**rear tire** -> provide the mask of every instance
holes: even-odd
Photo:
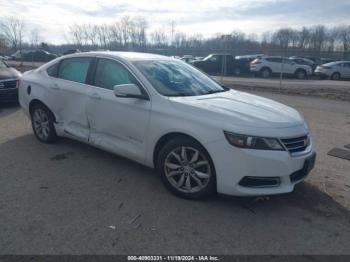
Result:
[[[306,77],[306,71],[302,69],[298,69],[295,73],[296,78],[302,80],[300,79],[305,79]]]
[[[159,152],[156,166],[157,172],[160,176],[163,183],[170,192],[179,197],[190,199],[201,199],[206,198],[216,193],[216,176],[214,166],[210,157],[204,147],[194,140],[186,137],[178,137],[168,142]]]
[[[52,113],[46,106],[39,104],[40,105],[35,105],[31,112],[31,119],[33,131],[36,137],[40,142],[47,143],[51,143],[55,142],[58,138],[58,137],[55,130],[54,123],[54,117]]]
[[[341,76],[340,73],[336,72],[337,73],[333,73],[331,77],[332,80],[340,80]]]
[[[271,75],[271,70],[268,68],[262,68],[260,71],[260,76],[263,78],[269,78]]]

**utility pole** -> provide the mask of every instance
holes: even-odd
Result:
[[[283,92],[282,91],[282,83],[283,79],[284,63],[284,45],[282,40],[281,45],[281,63],[280,78],[279,89],[279,93]]]
[[[171,21],[171,46],[173,46],[174,40],[175,25],[175,22],[173,21]]]

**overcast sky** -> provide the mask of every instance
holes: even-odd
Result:
[[[58,44],[67,41],[65,36],[69,24],[80,23],[109,23],[116,20],[125,15],[145,17],[149,21],[150,30],[166,26],[170,29],[170,21],[175,21],[175,29],[190,34],[201,33],[205,37],[213,35],[217,32],[228,33],[234,30],[240,30],[246,33],[255,33],[259,35],[265,31],[287,26],[297,28],[319,24],[331,25],[344,24],[350,24],[350,0],[190,0],[105,0],[101,1],[83,0],[0,0],[0,17],[9,16],[20,16],[27,21],[27,33],[36,26],[39,30],[41,39],[45,41]]]

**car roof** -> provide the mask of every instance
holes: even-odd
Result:
[[[127,52],[107,51],[90,51],[92,52],[87,52],[77,53],[71,54],[64,56],[65,58],[72,57],[76,57],[97,56],[101,56],[114,58],[118,58],[126,60],[131,60],[135,61],[140,60],[173,60],[174,58],[169,57],[156,54],[147,53],[133,52]]]
[[[344,63],[350,63],[350,61],[334,61],[330,62],[323,65],[333,64],[332,65]]]

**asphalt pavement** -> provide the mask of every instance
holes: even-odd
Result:
[[[0,107],[0,254],[192,254],[350,254],[350,161],[328,156],[327,152],[334,147],[340,147],[350,143],[350,107],[348,102],[336,101],[307,97],[260,93],[266,96],[295,107],[303,113],[311,128],[318,155],[316,166],[306,181],[298,185],[293,193],[265,198],[246,198],[215,196],[205,201],[191,201],[178,198],[170,194],[163,186],[154,171],[123,158],[72,140],[64,139],[53,145],[39,143],[32,133],[29,121],[18,107],[8,105]]]

